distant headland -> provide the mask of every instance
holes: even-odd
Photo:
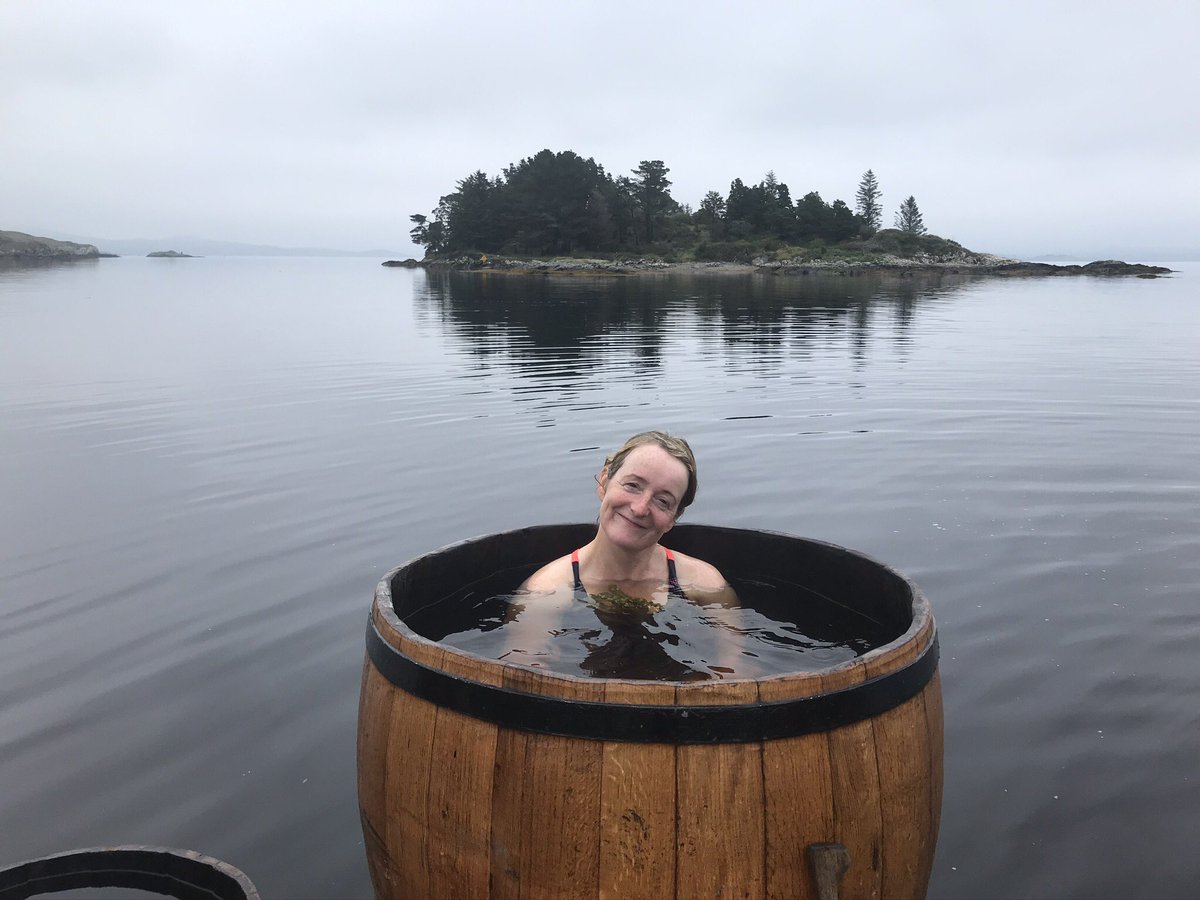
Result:
[[[1131,275],[1154,277],[1172,270],[1105,259],[1083,266],[1024,262],[966,249],[957,242],[929,233],[914,195],[907,196],[896,208],[893,228],[883,229],[882,188],[873,170],[866,170],[856,188],[854,209],[841,199],[828,203],[814,190],[793,201],[790,189],[770,170],[757,185],[734,178],[726,195],[710,189],[697,208],[677,202],[670,194],[669,169],[662,160],[644,160],[627,176],[612,176],[596,161],[573,152],[544,150],[509,166],[493,178],[478,170],[457,183],[456,189],[441,197],[431,216],[412,214],[411,239],[426,250],[424,260],[389,260],[383,265],[537,273],[630,274],[684,269],[707,272],[767,272],[779,275],[889,273],[900,274],[962,272],[1003,275]]]
[[[0,231],[0,258],[23,260],[63,260],[92,259],[112,256],[112,254],[101,253],[96,246],[52,239],[13,231]]]

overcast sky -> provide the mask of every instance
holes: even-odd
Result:
[[[407,238],[410,214],[427,212],[465,176],[479,168],[490,174],[545,147],[593,157],[612,174],[627,174],[644,158],[666,161],[676,200],[696,206],[708,189],[726,193],[733,177],[754,184],[772,169],[797,198],[811,190],[852,204],[859,177],[870,167],[880,179],[887,225],[901,200],[914,194],[930,230],[978,250],[1024,255],[1058,252],[1127,257],[1200,250],[1200,2],[875,3],[537,2],[175,2],[5,0],[0,5],[0,229],[114,238],[192,236],[257,243],[348,249],[386,248],[419,255]]]

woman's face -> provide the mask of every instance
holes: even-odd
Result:
[[[602,470],[598,488],[601,503],[599,524],[604,535],[617,546],[632,550],[644,549],[656,545],[661,536],[673,527],[679,502],[688,487],[687,467],[656,444],[636,446],[628,455],[618,470],[610,475]]]

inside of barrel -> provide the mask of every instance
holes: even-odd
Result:
[[[914,591],[911,583],[892,570],[860,554],[835,545],[772,532],[683,524],[672,530],[663,543],[682,552],[711,561],[735,580],[742,573],[764,579],[785,593],[792,587],[796,596],[816,596],[872,623],[876,633],[887,636],[883,643],[902,636],[913,622]],[[438,605],[448,598],[466,596],[475,584],[495,584],[498,573],[514,587],[546,561],[565,554],[589,540],[595,529],[592,524],[533,527],[469,540],[418,558],[396,572],[391,579],[391,599],[396,616],[419,633],[440,640],[428,623],[442,614]]]

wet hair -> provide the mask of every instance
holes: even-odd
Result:
[[[674,515],[677,519],[694,500],[698,488],[697,465],[695,457],[686,440],[661,431],[648,431],[631,436],[620,448],[609,455],[605,461],[605,469],[609,478],[615,475],[631,452],[637,447],[647,445],[658,446],[674,458],[683,463],[687,471],[688,481],[684,494],[679,500]]]

